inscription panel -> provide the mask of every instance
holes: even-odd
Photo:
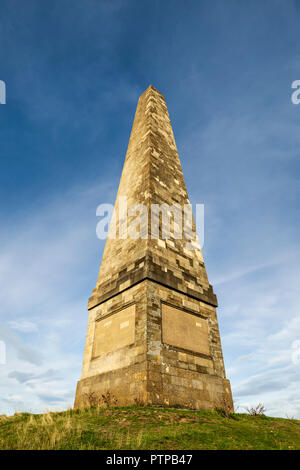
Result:
[[[135,305],[131,305],[106,318],[96,321],[93,353],[93,357],[97,357],[103,354],[108,353],[129,345],[135,343]]]
[[[207,320],[174,307],[162,303],[162,341],[166,344],[180,348],[208,355],[210,355]]]

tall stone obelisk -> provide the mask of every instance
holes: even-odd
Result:
[[[149,86],[139,99],[114,209],[116,214],[120,213],[125,199],[128,208],[140,203],[147,208],[146,223],[141,223],[139,239],[127,235],[123,218],[115,217],[116,237],[107,238],[97,283],[88,302],[89,317],[81,380],[77,384],[75,407],[87,406],[91,397],[101,400],[102,395],[113,397],[119,405],[139,403],[152,404],[181,405],[185,407],[210,409],[225,401],[232,406],[230,382],[226,379],[216,311],[217,299],[209,282],[200,247],[184,234],[181,238],[173,236],[176,231],[175,215],[171,224],[172,234],[167,238],[163,238],[164,224],[162,217],[156,216],[159,232],[159,238],[152,237],[151,226],[155,221],[155,216],[151,215],[152,204],[182,207],[190,203],[164,97],[154,87]],[[135,218],[128,210],[128,225]],[[195,230],[193,218],[190,227]]]

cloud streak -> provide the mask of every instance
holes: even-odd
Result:
[[[1,381],[0,386],[0,412],[12,413],[16,408],[43,411],[47,406],[60,407],[72,405],[76,383],[80,375],[87,318],[86,303],[96,278],[100,262],[103,243],[96,238],[96,208],[100,201],[114,197],[114,191],[109,183],[99,185],[90,183],[85,187],[69,189],[61,196],[57,196],[31,214],[29,221],[26,215],[19,220],[18,229],[12,238],[11,226],[6,226],[7,233],[3,232],[0,253],[1,266],[0,279],[3,288],[0,295],[0,339],[6,343],[7,355],[7,364],[0,366]]]

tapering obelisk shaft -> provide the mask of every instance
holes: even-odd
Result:
[[[181,238],[174,235],[178,227],[174,217],[169,238],[161,237],[165,229],[164,219],[153,215],[153,206],[170,208],[175,207],[183,212],[189,201],[181,166],[164,97],[151,85],[140,97],[135,116],[116,200],[114,224],[116,237],[107,239],[96,286],[89,300],[88,307],[90,312],[81,380],[77,384],[75,407],[91,404],[91,400],[100,400],[108,393],[119,405],[138,402],[165,404],[178,404],[194,408],[213,408],[226,400],[232,408],[230,382],[226,379],[216,312],[217,300],[208,279],[200,247],[187,248],[191,238],[183,231]],[[138,205],[145,209],[147,214],[140,226],[140,238],[129,237],[124,230],[136,217],[129,209]],[[126,201],[126,222],[119,215]],[[159,237],[153,237],[153,224],[156,220]],[[193,218],[189,227],[195,232],[195,226]]]

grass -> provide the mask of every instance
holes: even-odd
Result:
[[[114,407],[108,408],[98,407],[82,410],[69,410],[62,412],[50,412],[39,415],[24,413],[17,413],[11,417],[0,416],[0,450],[16,449],[55,450],[62,449],[87,450],[148,449],[152,450],[187,449],[232,449],[247,450],[258,449],[291,450],[300,449],[300,421],[292,419],[274,418],[263,416],[252,416],[244,414],[232,414],[230,418],[223,417],[221,412],[213,411],[198,411],[175,408],[164,408],[131,406],[133,407]]]

